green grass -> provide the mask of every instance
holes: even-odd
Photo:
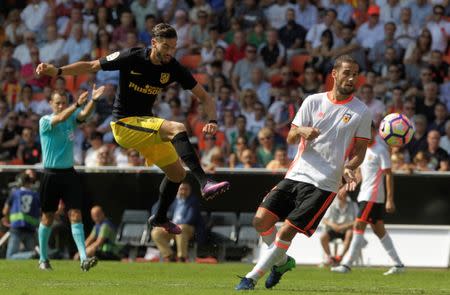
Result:
[[[78,263],[71,261],[52,261],[54,272],[44,272],[37,270],[37,261],[0,261],[0,289],[2,294],[106,294],[110,295],[117,294],[192,294],[196,295],[223,294],[236,294],[234,287],[239,281],[236,275],[243,275],[251,269],[251,264],[230,264],[207,265],[193,264],[131,263],[101,262],[97,267],[86,273],[80,271]],[[352,273],[345,275],[332,273],[326,269],[321,269],[314,267],[297,266],[295,270],[286,274],[279,285],[272,290],[264,290],[264,279],[260,281],[253,293],[260,294],[346,294],[450,294],[450,270],[408,269],[406,273],[401,275],[386,277],[382,275],[386,268],[355,268]]]

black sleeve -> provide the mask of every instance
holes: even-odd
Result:
[[[181,85],[183,89],[187,90],[191,90],[193,88],[197,85],[197,82],[188,69],[176,62],[176,68],[175,72],[176,76],[176,81]]]
[[[100,59],[100,65],[102,70],[107,71],[111,71],[118,70],[122,69],[125,65],[130,64],[130,62],[133,58],[133,54],[132,49],[124,49],[126,50],[118,51],[114,52]]]

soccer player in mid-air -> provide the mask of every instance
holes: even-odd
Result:
[[[167,219],[167,209],[175,198],[179,186],[186,174],[179,158],[180,157],[196,178],[200,184],[202,196],[206,199],[211,199],[230,188],[229,181],[217,182],[208,179],[190,142],[185,127],[182,123],[170,121],[153,116],[152,111],[153,104],[158,94],[162,92],[164,88],[174,82],[178,82],[184,89],[188,89],[201,100],[210,120],[203,128],[204,133],[213,135],[217,132],[216,107],[214,101],[201,85],[197,83],[190,72],[173,58],[177,43],[177,31],[168,24],[160,23],[153,28],[152,35],[151,48],[133,48],[113,53],[101,59],[88,62],[78,62],[58,68],[50,64],[40,64],[37,68],[37,73],[53,76],[64,75],[77,75],[96,72],[100,70],[111,71],[120,70],[120,94],[116,97],[113,107],[113,120],[111,127],[116,142],[124,148],[133,148],[137,150],[145,157],[147,165],[155,164],[164,171],[166,176],[160,185],[159,206],[156,214],[149,219],[149,225],[163,227],[171,234],[179,234],[182,229]]]
[[[292,240],[297,233],[302,233],[309,237],[314,233],[323,216],[336,194],[343,176],[348,185],[355,186],[355,177],[354,172],[363,161],[370,135],[371,115],[366,105],[353,95],[359,71],[358,65],[350,56],[344,55],[336,59],[332,72],[334,80],[333,89],[329,92],[315,94],[307,97],[293,120],[287,139],[288,144],[299,143],[297,154],[284,179],[275,186],[263,200],[255,215],[253,223],[263,240],[269,247],[267,251],[261,255],[257,264],[240,282],[236,287],[237,290],[253,290],[257,282],[271,268],[271,272],[265,283],[266,288],[272,288],[279,282],[283,274],[295,267],[295,259],[286,255]],[[345,162],[347,152],[350,147],[354,141],[354,155],[349,161]],[[284,223],[278,232],[275,226],[276,221],[284,219]]]
[[[95,84],[92,93],[92,98],[83,109],[81,108],[86,102],[88,98],[88,92],[83,92],[74,104],[68,106],[68,97],[55,92],[51,97],[50,103],[53,113],[42,117],[39,122],[39,129],[42,148],[44,172],[42,176],[39,191],[40,195],[42,216],[38,231],[38,236],[40,253],[39,266],[41,270],[52,270],[48,257],[48,242],[55,213],[61,198],[69,210],[68,214],[71,224],[72,235],[80,255],[81,269],[87,271],[97,264],[97,257],[87,257],[85,246],[85,237],[81,214],[82,198],[81,182],[77,172],[73,169],[74,163],[73,150],[74,132],[78,124],[84,121],[92,113],[95,104],[104,91],[104,86],[95,90]]]
[[[361,250],[365,243],[364,236],[364,232],[369,222],[374,232],[380,240],[383,247],[394,262],[396,264],[383,274],[390,275],[404,272],[405,268],[397,253],[389,234],[386,232],[383,219],[384,212],[391,213],[395,212],[394,196],[393,177],[391,169],[391,164],[390,153],[387,146],[380,137],[377,136],[377,131],[374,125],[372,125],[372,138],[370,141],[365,158],[360,168],[360,173],[357,173],[358,179],[362,181],[360,191],[358,197],[359,212],[355,222],[353,238],[349,250],[342,260],[341,265],[331,268],[331,271],[341,273],[347,273],[351,271],[351,266],[358,254]],[[385,174],[386,178],[386,196],[383,179]]]

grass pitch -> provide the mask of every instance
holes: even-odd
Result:
[[[2,294],[101,294],[111,295],[116,294],[171,294],[175,295],[184,294],[204,295],[217,294],[240,294],[233,289],[239,281],[238,275],[245,275],[253,266],[249,264],[230,263],[214,265],[206,265],[190,263],[186,264],[100,262],[97,267],[86,273],[81,272],[78,263],[73,261],[52,261],[54,272],[42,272],[37,269],[37,261],[8,261],[2,260],[0,264],[0,289]],[[279,285],[272,290],[265,290],[264,285],[264,278],[259,282],[255,291],[244,293],[249,294],[356,294],[450,294],[450,270],[409,269],[404,274],[386,277],[382,275],[386,268],[354,268],[352,273],[345,275],[332,273],[327,269],[321,269],[314,267],[297,266],[295,270],[286,274]]]

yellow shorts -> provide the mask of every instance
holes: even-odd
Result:
[[[170,141],[166,142],[162,141],[160,137],[159,130],[165,119],[154,117],[127,117],[110,123],[113,135],[117,143],[124,148],[133,148],[140,152],[145,159],[148,166],[155,164],[159,167],[164,167],[170,165],[178,160],[178,154]]]

